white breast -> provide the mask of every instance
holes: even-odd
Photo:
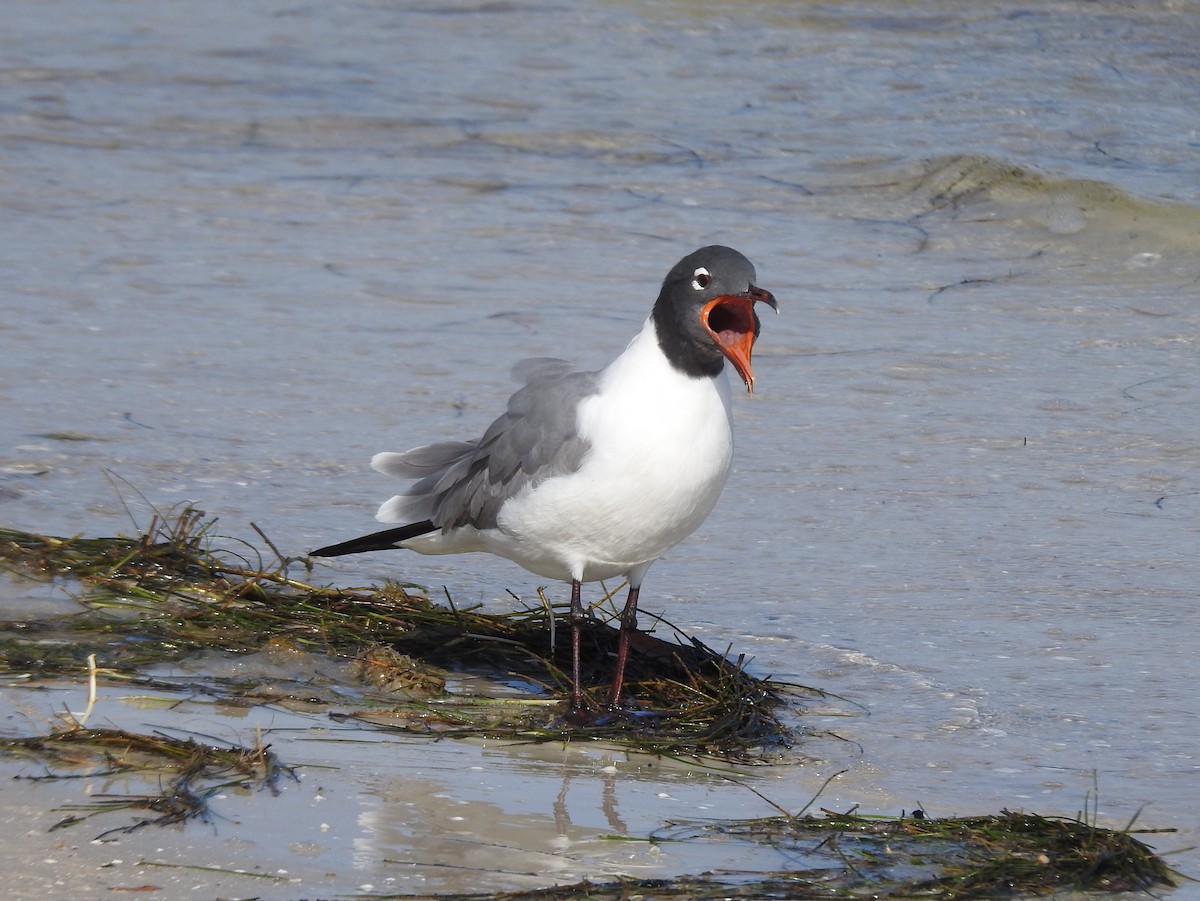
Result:
[[[713,509],[727,480],[733,449],[729,384],[723,372],[717,378],[691,378],[673,369],[659,348],[653,321],[649,321],[623,354],[601,373],[600,392],[583,400],[578,411],[578,429],[592,447],[577,473],[551,480],[506,502],[499,518],[499,533],[484,539],[489,548],[548,578],[592,580],[622,576],[651,562],[695,530]]]

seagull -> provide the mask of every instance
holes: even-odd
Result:
[[[756,286],[756,270],[745,256],[729,247],[712,244],[687,255],[670,269],[644,327],[617,358],[601,371],[581,371],[561,359],[541,358],[519,362],[513,372],[523,386],[510,397],[506,409],[477,440],[442,442],[372,457],[372,469],[413,483],[379,507],[377,521],[405,524],[312,551],[312,556],[325,557],[401,548],[434,555],[484,551],[512,561],[542,578],[570,583],[570,622],[572,633],[572,685],[568,719],[585,723],[591,714],[580,676],[580,640],[586,617],[581,598],[581,583],[624,577],[630,587],[620,620],[614,678],[607,697],[608,711],[619,711],[631,634],[636,630],[639,590],[652,563],[698,528],[714,508],[729,475],[733,450],[731,391],[725,364],[730,363],[751,395],[755,386],[750,354],[761,329],[755,302],[779,309],[773,294]]]

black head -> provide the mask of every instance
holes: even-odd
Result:
[[[714,377],[720,373],[727,358],[752,392],[754,379],[750,364],[751,350],[760,330],[760,322],[754,310],[754,302],[764,302],[778,310],[774,296],[755,285],[755,269],[746,257],[729,247],[713,245],[698,250],[680,260],[667,275],[652,313],[660,346],[667,358],[675,368],[692,377]]]

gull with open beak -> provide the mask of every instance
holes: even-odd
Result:
[[[429,555],[482,551],[506,558],[542,577],[571,583],[572,683],[568,719],[587,722],[594,707],[580,683],[580,636],[586,617],[581,598],[582,583],[621,577],[629,581],[629,594],[620,620],[617,659],[605,706],[619,709],[641,583],[652,563],[701,525],[717,502],[729,474],[733,450],[731,395],[725,364],[730,363],[751,394],[755,383],[750,357],[760,329],[755,303],[778,308],[773,294],[756,286],[755,268],[740,252],[715,244],[686,255],[668,272],[648,320],[621,355],[601,371],[581,371],[558,359],[526,360],[514,369],[523,386],[510,398],[506,409],[477,440],[426,445],[405,452],[377,454],[370,465],[382,473],[413,481],[406,490],[381,505],[378,521],[405,524],[311,552],[326,557],[401,547]]]

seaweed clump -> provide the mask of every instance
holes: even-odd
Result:
[[[293,701],[351,708],[338,713],[384,729],[533,740],[608,738],[651,753],[700,754],[750,762],[789,747],[794,734],[779,718],[799,689],[749,675],[743,665],[677,632],[674,642],[639,632],[627,679],[643,710],[585,727],[567,726],[561,715],[568,684],[568,643],[554,627],[567,608],[547,603],[500,615],[435,603],[414,586],[395,583],[363,588],[320,586],[287,575],[302,559],[285,557],[260,533],[276,557],[270,561],[246,542],[216,549],[215,520],[188,506],[171,518],[158,516],[139,537],[63,538],[0,528],[0,558],[23,577],[73,581],[80,586],[78,614],[30,621],[0,622],[0,671],[43,678],[74,676],[94,654],[100,679],[215,694],[227,701]],[[317,656],[348,665],[327,680],[200,678],[186,684],[161,676],[162,664],[201,660],[211,655]],[[614,610],[595,616],[585,636],[585,667],[594,686],[610,671],[617,635]],[[494,690],[464,690],[482,681]]]
[[[617,901],[639,897],[662,899],[774,899],[919,898],[940,901],[1038,896],[1069,891],[1115,893],[1175,886],[1173,871],[1129,830],[1108,830],[1080,820],[1004,811],[997,815],[935,819],[917,815],[897,819],[825,812],[823,816],[789,816],[692,824],[674,823],[649,838],[659,843],[738,840],[773,848],[791,864],[785,869],[762,873],[711,873],[668,879],[620,879],[498,894],[439,895],[439,901]]]

